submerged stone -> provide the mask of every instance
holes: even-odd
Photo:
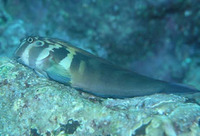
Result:
[[[51,135],[85,135],[89,136],[100,135],[131,136],[144,135],[148,136],[163,135],[167,136],[184,135],[198,135],[200,132],[200,107],[197,102],[198,102],[200,98],[198,94],[194,97],[185,95],[178,96],[178,95],[157,94],[148,96],[138,97],[126,99],[103,99],[80,92],[68,86],[43,78],[37,76],[33,71],[14,61],[7,58],[0,58],[0,123],[0,135],[36,135],[40,136]]]

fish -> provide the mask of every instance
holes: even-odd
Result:
[[[76,89],[99,97],[106,98],[119,98],[119,99],[150,95],[158,93],[174,94],[175,93],[197,93],[200,91],[198,89],[185,85],[176,83],[172,83],[156,79],[139,74],[130,70],[125,69],[110,62],[104,59],[94,55],[84,50],[74,46],[69,42],[64,41],[59,39],[42,37],[34,36],[30,36],[23,39],[14,54],[16,60],[20,63],[34,70],[37,74],[41,76],[72,87]]]

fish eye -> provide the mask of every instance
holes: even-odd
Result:
[[[35,40],[31,37],[29,37],[27,40],[27,42],[31,43]]]

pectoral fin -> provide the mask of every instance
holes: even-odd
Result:
[[[49,77],[50,78],[58,82],[65,84],[69,84],[69,83],[71,80],[71,78],[63,76],[59,74],[52,72],[47,72],[47,74]]]
[[[47,74],[49,78],[61,83],[66,84],[70,84],[71,78],[70,74],[62,67],[60,66],[52,66],[52,67],[46,70],[46,74]]]

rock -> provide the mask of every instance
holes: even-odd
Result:
[[[37,136],[44,135],[88,135],[86,136],[102,135],[131,136],[144,135],[149,136],[153,136],[157,135],[162,136],[189,135],[193,135],[197,136],[200,132],[200,105],[194,101],[189,101],[186,95],[179,96],[177,95],[157,94],[149,96],[138,97],[126,99],[106,99],[100,98],[84,93],[82,93],[68,86],[54,82],[44,78],[39,77],[30,69],[16,62],[16,61],[0,57],[0,110],[0,135],[33,135]],[[195,99],[200,99],[200,97],[196,97]]]

